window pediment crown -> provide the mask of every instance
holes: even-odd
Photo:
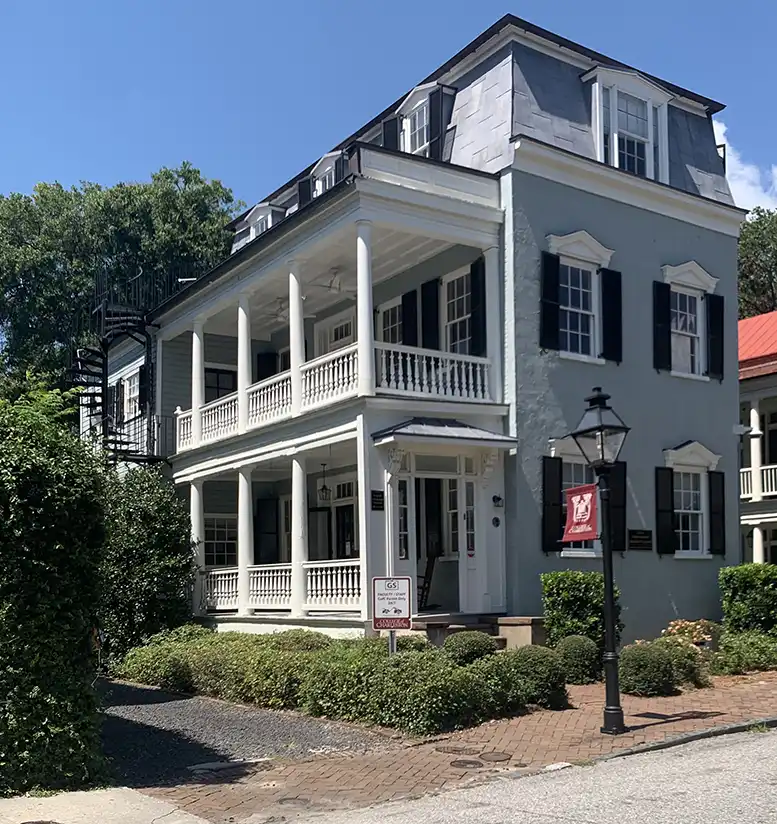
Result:
[[[664,450],[665,465],[670,468],[681,467],[704,469],[712,471],[716,468],[721,456],[714,453],[698,441],[690,441],[673,448]]]
[[[608,268],[613,251],[600,243],[585,230],[580,230],[563,236],[551,234],[547,236],[548,247],[551,254],[595,264],[601,268]]]
[[[672,285],[689,288],[707,293],[711,293],[715,291],[718,279],[712,276],[695,261],[692,260],[677,266],[666,265],[661,267],[665,283]]]
[[[638,72],[598,66],[581,76],[583,81],[595,80],[605,86],[616,87],[620,90],[639,98],[651,100],[657,106],[664,105],[675,97],[664,88]]]
[[[411,91],[403,101],[397,110],[396,114],[403,115],[408,115],[414,108],[427,99],[430,93],[438,85],[435,81],[417,86]]]

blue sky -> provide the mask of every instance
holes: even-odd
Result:
[[[736,14],[719,0],[653,0],[648,4],[581,3],[576,0],[391,0],[291,0],[220,4],[212,0],[2,0],[0,7],[0,193],[29,192],[36,182],[58,180],[67,185],[86,179],[109,185],[121,180],[143,180],[158,167],[190,160],[208,176],[219,178],[247,203],[256,202],[367,121],[508,11],[590,47],[727,104],[718,131],[728,141],[732,188],[741,205],[776,205],[777,107],[763,104],[777,19],[777,5],[757,0],[739,0]]]

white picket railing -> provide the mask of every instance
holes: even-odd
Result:
[[[341,611],[358,611],[360,607],[361,584],[360,575],[360,561],[355,559],[304,563],[306,586],[306,598],[305,609],[312,610]]]
[[[236,392],[211,402],[201,408],[202,424],[202,442],[208,442],[221,439],[237,432],[238,426],[238,397]]]
[[[739,470],[740,484],[740,498],[750,498],[752,495],[752,470],[748,468],[744,468]]]
[[[176,451],[179,452],[192,446],[192,414],[191,410],[184,412],[176,410]]]
[[[761,471],[762,485],[762,494],[765,496],[770,496],[777,495],[777,465],[768,465],[762,467]]]
[[[238,606],[238,568],[208,569],[205,574],[205,591],[207,608],[214,610],[235,610]]]
[[[305,363],[301,368],[302,378],[302,407],[307,408],[325,405],[355,392],[358,384],[358,367],[357,344],[351,345]]]
[[[272,565],[253,566],[249,567],[249,607],[255,609],[289,609],[291,601],[291,564],[270,564]]]
[[[248,390],[248,427],[257,427],[286,416],[291,413],[291,381],[290,372],[287,371],[250,386]]]
[[[492,401],[489,383],[490,361],[486,358],[476,357],[394,344],[376,343],[376,387],[379,391],[406,395],[427,396],[458,400],[488,402]]]

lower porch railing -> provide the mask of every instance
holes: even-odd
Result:
[[[360,608],[361,584],[359,559],[348,560],[309,562],[304,563],[306,588],[303,609],[309,611],[359,612]],[[291,609],[291,564],[269,564],[249,567],[249,588],[248,609],[282,611]],[[238,609],[238,570],[234,567],[219,569],[213,569],[205,571],[205,597],[207,609],[217,611],[233,611]]]

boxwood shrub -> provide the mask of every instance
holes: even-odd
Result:
[[[443,643],[443,651],[456,663],[462,666],[472,663],[479,659],[497,653],[497,643],[493,637],[483,632],[477,631],[461,631],[448,636]]]
[[[599,680],[601,673],[601,661],[599,649],[593,640],[585,636],[571,635],[561,639],[555,648],[563,666],[567,684],[589,684]]]
[[[714,672],[720,674],[742,674],[755,671],[763,671],[777,669],[777,640],[774,636],[756,632],[734,633],[725,632],[721,637],[718,652],[712,655],[712,667]]]
[[[621,652],[619,669],[621,690],[625,693],[640,696],[664,696],[673,694],[676,689],[672,659],[667,649],[652,642],[645,642],[626,646]]]
[[[593,571],[563,570],[541,574],[544,615],[544,623],[549,645],[554,648],[565,636],[576,635],[586,636],[594,641],[602,654],[604,649],[604,591],[603,574]],[[616,603],[617,637],[618,642],[623,625],[620,620],[619,590],[615,589]]]
[[[769,564],[746,564],[738,566],[726,567],[719,571],[719,585],[721,591],[725,631],[732,633],[754,632],[769,633],[777,633],[777,565]]]
[[[542,646],[531,645],[505,651],[499,655],[508,677],[517,685],[515,689],[519,691],[525,703],[553,709],[562,709],[566,707],[568,698],[565,683],[565,675],[561,661],[556,651]]]
[[[652,646],[664,649],[668,654],[672,663],[673,673],[673,681],[676,686],[691,686],[699,688],[710,686],[708,656],[695,645],[682,636],[674,636],[668,635],[659,638],[652,642]]]

